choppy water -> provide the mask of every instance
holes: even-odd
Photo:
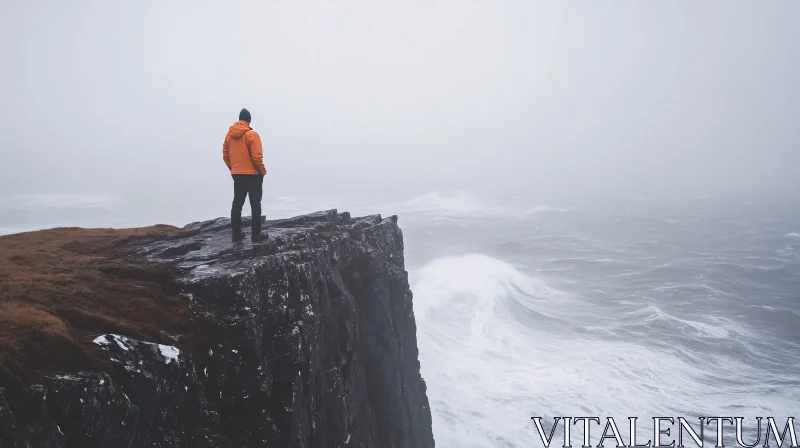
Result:
[[[542,446],[529,417],[578,416],[613,416],[624,426],[628,417],[764,416],[783,419],[800,413],[800,210],[791,203],[770,202],[637,200],[544,205],[524,198],[480,199],[467,194],[430,194],[390,204],[361,204],[341,198],[332,201],[291,198],[266,199],[264,208],[275,217],[338,206],[356,213],[398,213],[405,236],[407,265],[412,285],[422,368],[432,408],[437,447],[521,447]],[[101,225],[124,225],[126,218],[115,211],[113,201],[97,197],[95,203],[73,199],[69,206],[92,210]],[[55,225],[66,215],[46,205]],[[0,227],[19,229],[20,223],[0,222]],[[573,446],[580,445],[580,430],[575,429]]]
[[[692,203],[642,201],[613,207],[587,204],[569,209],[546,209],[479,215],[455,211],[449,218],[406,228],[423,370],[432,402],[437,442],[444,447],[542,447],[530,416],[601,416],[613,416],[623,428],[631,415],[646,420],[656,416],[740,416],[749,418],[757,416],[783,418],[797,415],[800,410],[800,271],[800,212],[789,204],[716,206],[702,199]],[[573,434],[573,445],[580,445],[580,436]]]

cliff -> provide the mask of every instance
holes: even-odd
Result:
[[[420,375],[412,301],[403,259],[403,236],[396,219],[377,216],[354,218],[334,210],[285,220],[264,222],[271,239],[262,243],[231,243],[229,219],[193,223],[182,229],[164,229],[102,239],[93,239],[93,230],[82,231],[80,240],[58,245],[59,233],[15,236],[5,242],[8,255],[31,240],[47,239],[70,257],[39,263],[51,270],[53,262],[64,266],[22,291],[19,272],[36,272],[34,255],[10,254],[6,264],[16,269],[0,275],[6,286],[0,289],[0,322],[7,329],[0,335],[0,430],[0,448],[43,447],[392,447],[426,448],[434,446],[425,384]],[[40,249],[38,257],[56,257],[57,251]],[[24,316],[31,322],[21,325],[14,316]],[[63,276],[76,277],[64,287]]]

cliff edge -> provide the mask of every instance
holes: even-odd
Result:
[[[271,239],[262,243],[231,243],[229,219],[193,223],[181,229],[162,227],[120,235],[108,230],[64,229],[3,237],[7,273],[0,273],[0,335],[0,448],[47,447],[381,447],[425,448],[434,446],[426,387],[420,373],[412,299],[404,266],[402,233],[395,217],[372,216],[357,218],[332,210],[263,224]],[[44,239],[69,256],[42,247],[32,254],[13,252],[31,241]],[[26,287],[19,272],[41,276]],[[78,240],[59,244],[59,238],[79,232]]]

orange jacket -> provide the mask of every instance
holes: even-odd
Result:
[[[223,145],[223,159],[232,174],[258,174],[265,175],[267,171],[263,162],[263,152],[260,137],[258,133],[250,128],[248,122],[240,120],[233,124],[226,135]]]

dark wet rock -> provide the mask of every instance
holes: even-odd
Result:
[[[284,220],[264,221],[268,241],[230,243],[230,220],[223,219],[189,224],[183,236],[125,248],[125,255],[167,263],[183,269],[182,294],[192,306],[205,337],[185,347],[178,336],[173,345],[158,345],[120,335],[97,335],[95,342],[119,369],[114,373],[88,372],[57,375],[22,390],[0,390],[0,448],[35,447],[369,447],[426,448],[434,446],[426,387],[420,375],[412,301],[403,259],[403,238],[396,217],[373,216],[358,218],[331,210]]]

